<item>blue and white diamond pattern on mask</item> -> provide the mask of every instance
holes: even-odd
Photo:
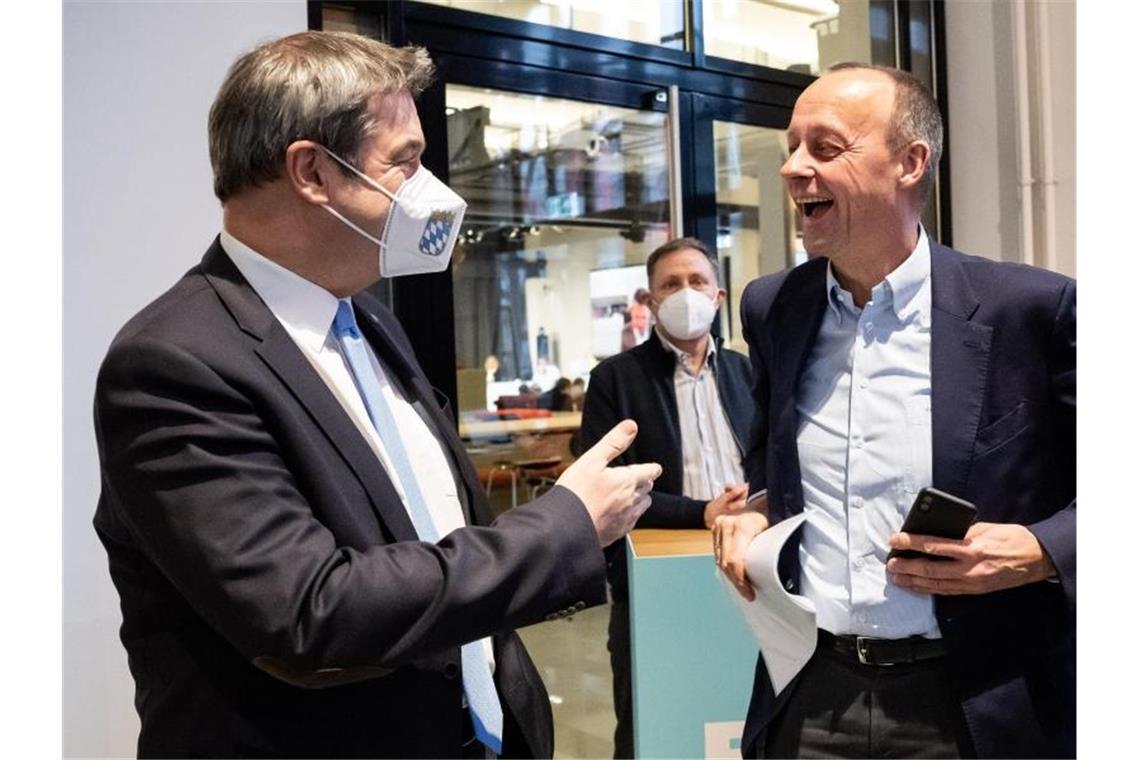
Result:
[[[418,246],[421,253],[431,256],[439,256],[447,250],[447,244],[457,214],[452,211],[436,211],[431,214],[425,227]]]

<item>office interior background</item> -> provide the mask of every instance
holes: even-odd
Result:
[[[644,257],[667,238],[688,233],[716,247],[728,296],[717,330],[731,346],[744,351],[736,305],[746,282],[802,260],[795,219],[776,173],[787,152],[783,135],[796,95],[832,62],[858,60],[906,67],[934,88],[948,126],[947,148],[925,223],[931,235],[966,252],[1042,266],[1075,276],[1075,3],[933,0],[669,0],[620,4],[601,0],[468,0],[374,3],[273,2],[64,2],[64,755],[133,756],[138,726],[125,654],[118,640],[118,601],[90,521],[100,487],[90,409],[96,369],[114,333],[126,319],[196,263],[220,227],[206,147],[206,113],[230,62],[260,41],[310,28],[350,30],[427,47],[439,66],[439,82],[421,97],[420,112],[429,147],[424,162],[471,204],[451,271],[378,285],[375,292],[402,318],[432,383],[448,397],[498,510],[546,486],[573,454],[574,410],[544,410],[520,385],[546,392],[558,377],[587,377],[594,362],[618,351],[624,310],[644,280]],[[553,697],[559,757],[607,756],[612,727],[603,607],[523,631]],[[540,434],[522,423],[544,418]]]

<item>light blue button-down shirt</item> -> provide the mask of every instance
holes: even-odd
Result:
[[[885,566],[890,534],[898,531],[919,489],[932,483],[930,342],[931,322],[930,252],[926,231],[920,229],[918,244],[909,257],[872,290],[870,301],[860,310],[827,268],[827,305],[814,347],[799,381],[796,400],[799,419],[797,438],[807,519],[800,547],[802,593],[816,605],[818,626],[835,634],[853,634],[897,639],[911,635],[940,636],[931,596],[902,589],[887,580]]]

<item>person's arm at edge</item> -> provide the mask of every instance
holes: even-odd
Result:
[[[1062,291],[1055,317],[1051,340],[1050,370],[1053,412],[1057,426],[1056,435],[1059,441],[1070,443],[1074,447],[1071,460],[1075,465],[1077,372],[1076,367],[1076,281],[1068,281]],[[1054,566],[1058,580],[1071,610],[1076,611],[1076,497],[1067,506],[1046,519],[1027,526],[1038,540]]]

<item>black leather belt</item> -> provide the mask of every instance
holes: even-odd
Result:
[[[855,658],[860,664],[876,666],[889,666],[901,664],[911,664],[945,657],[947,652],[942,639],[929,639],[919,636],[913,636],[903,639],[881,639],[851,635],[835,635],[820,628],[818,632],[817,648],[829,650]]]

